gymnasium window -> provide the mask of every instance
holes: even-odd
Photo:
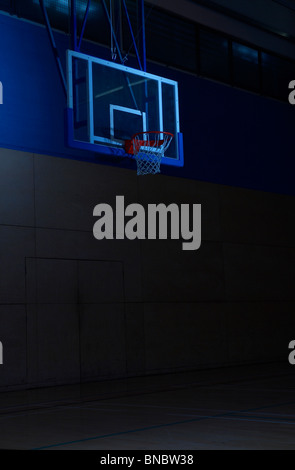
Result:
[[[200,68],[199,70],[201,75],[219,80],[225,82],[229,82],[230,78],[229,57],[229,42],[227,38],[211,31],[200,29],[199,34],[199,46]]]
[[[0,0],[0,9],[4,11],[11,12],[12,12],[11,9],[11,2],[12,4],[11,0]]]
[[[288,98],[288,83],[294,79],[295,69],[295,61],[274,54],[215,31],[179,17],[145,2],[147,58],[168,66],[173,67],[202,76],[281,100],[286,102]],[[84,37],[95,42],[109,47],[111,42],[110,28],[105,18],[102,5],[100,0],[92,0]],[[43,24],[43,17],[38,0],[0,0],[0,10]],[[69,12],[69,0],[44,0],[52,27],[68,33],[70,29]],[[135,54],[125,15],[122,11],[123,47],[123,55],[128,53]],[[132,26],[137,40],[139,35],[137,31],[137,9],[135,0],[126,0]],[[80,29],[87,4],[86,0],[77,0],[78,32]],[[111,0],[105,0],[108,9]]]
[[[233,80],[233,84],[237,86],[258,92],[260,89],[260,80],[259,61],[259,57],[258,50],[249,47],[244,45],[237,42],[232,42],[232,60]]]
[[[179,68],[194,72],[197,72],[197,29],[195,24],[173,16],[158,10],[153,9],[147,19],[146,24],[146,39],[147,57],[168,65],[172,65]]]
[[[90,6],[88,18],[84,34],[84,37],[95,42],[106,45],[110,45],[110,29],[105,19],[102,5],[99,0],[92,0]],[[46,9],[52,28],[68,33],[70,30],[69,11],[70,7],[70,0],[44,0],[44,2]],[[39,0],[12,0],[10,2],[12,11],[10,12],[22,18],[39,23],[44,24],[43,15],[40,6]],[[77,26],[79,32],[80,30],[86,9],[87,3],[85,0],[76,0],[77,20]],[[106,4],[109,9],[109,0],[106,0]],[[4,0],[0,0],[0,9],[1,7],[1,2]],[[99,18],[104,20],[99,22]]]
[[[262,93],[266,95],[271,96],[283,100],[287,100],[289,92],[288,87],[289,82],[295,77],[295,67],[294,62],[290,61],[262,52],[261,55],[262,79]]]

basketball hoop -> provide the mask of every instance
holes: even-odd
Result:
[[[166,150],[169,146],[174,135],[168,132],[154,131],[138,132],[132,137],[130,141],[126,141],[126,151],[129,153],[133,153],[137,164],[137,175],[143,175],[160,173],[160,168],[161,162]]]

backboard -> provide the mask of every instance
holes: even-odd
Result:
[[[129,156],[125,150],[125,141],[131,138],[136,132],[153,131],[165,131],[174,134],[174,138],[161,163],[176,166],[183,166],[183,153],[182,136],[180,132],[178,94],[178,86],[177,82],[119,64],[69,50],[67,54],[67,88],[68,92],[67,121],[68,145],[75,148],[85,149],[108,155]]]

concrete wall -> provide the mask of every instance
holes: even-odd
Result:
[[[294,197],[267,193],[167,176],[139,177],[131,170],[5,149],[0,149],[0,340],[3,345],[3,363],[0,367],[0,390],[57,384],[224,366],[234,364],[266,362],[281,359],[287,361],[289,340],[294,339],[295,226],[292,222],[294,211]],[[96,204],[106,202],[114,206],[116,195],[124,195],[127,203],[202,203],[202,245],[199,251],[182,251],[180,241],[95,240],[92,233],[94,220],[92,213]]]

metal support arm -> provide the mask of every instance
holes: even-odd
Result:
[[[65,95],[67,95],[67,88],[66,81],[62,67],[57,47],[54,38],[51,26],[49,20],[48,16],[44,2],[44,0],[39,0],[40,5],[43,15],[46,27],[49,37],[50,42],[54,56],[57,66],[60,77]]]

